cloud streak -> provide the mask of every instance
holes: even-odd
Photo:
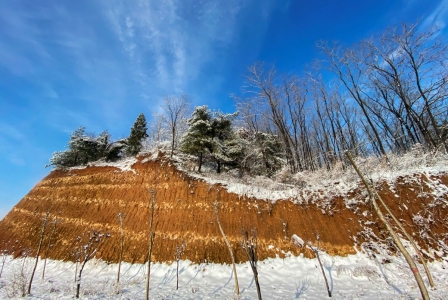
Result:
[[[438,30],[437,36],[438,35],[445,29],[445,28],[447,24],[448,12],[448,0],[442,0],[435,10],[428,16],[423,20],[421,25],[420,28],[422,30],[427,30],[430,28],[435,26]]]
[[[203,67],[219,54],[219,50],[229,45],[234,38],[238,15],[242,8],[239,1],[206,1],[199,5],[197,1],[173,1],[156,1],[116,1],[112,6],[110,1],[105,1],[103,7],[117,37],[121,41],[123,51],[126,52],[135,71],[134,76],[144,89],[146,94],[155,89],[163,93],[180,93],[186,90],[190,82],[195,80],[200,74]]]

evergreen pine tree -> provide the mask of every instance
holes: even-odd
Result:
[[[85,127],[78,127],[71,135],[68,144],[69,147],[67,155],[70,159],[71,156],[71,161],[72,162],[68,161],[68,166],[74,166],[82,164],[86,164],[88,161],[88,156],[87,151],[84,140],[86,140],[87,136],[85,131]]]
[[[212,113],[207,106],[200,106],[195,108],[191,118],[187,121],[189,128],[182,141],[180,148],[182,152],[198,156],[198,170],[200,173],[204,157],[208,156],[216,162],[217,169],[217,173],[220,173],[222,164],[230,165],[235,163],[237,157],[241,151],[241,146],[236,142],[235,135],[232,129],[232,123],[237,114],[225,114],[221,112],[216,112]]]
[[[85,148],[83,140],[87,138],[85,131],[85,127],[79,127],[70,135],[70,139],[67,146],[68,150],[53,153],[52,157],[50,158],[50,162],[49,166],[53,165],[57,167],[70,167],[78,165],[84,163],[88,160],[88,156],[85,152]]]
[[[142,148],[142,141],[146,138],[148,137],[147,130],[147,126],[146,119],[143,113],[140,113],[131,129],[131,131],[130,135],[127,139],[127,147],[126,151],[128,155],[136,156],[141,150]]]
[[[70,139],[67,146],[67,150],[53,153],[48,166],[55,166],[60,168],[69,167],[80,165],[84,165],[90,162],[96,161],[103,158],[107,161],[114,160],[120,157],[124,148],[126,147],[128,141],[124,140],[112,141],[112,137],[107,131],[103,131],[96,137],[92,134],[86,134],[85,127],[79,127],[70,135]]]
[[[194,155],[198,157],[198,170],[200,173],[201,170],[203,159],[204,154],[212,152],[212,128],[211,124],[212,118],[211,112],[207,106],[197,106],[194,110],[190,119],[187,121],[189,128],[187,132],[183,138],[180,149],[185,153]]]
[[[238,113],[229,114],[225,114],[219,111],[214,113],[214,115],[211,126],[212,128],[212,147],[211,156],[215,161],[217,165],[217,173],[221,173],[221,165],[224,163],[230,165],[234,163],[241,149],[240,145],[237,143],[232,127],[232,123]]]

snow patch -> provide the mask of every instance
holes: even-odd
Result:
[[[135,173],[133,174],[137,174],[137,172],[131,167],[138,161],[136,157],[128,157],[112,162],[108,162],[100,160],[95,162],[88,163],[87,165],[72,167],[68,169],[71,170],[84,169],[91,166],[100,167],[114,167],[119,169],[123,172],[127,172],[129,171]]]

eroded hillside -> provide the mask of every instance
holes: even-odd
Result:
[[[353,189],[345,195],[315,192],[312,200],[298,201],[306,194],[306,190],[298,192],[294,198],[269,202],[227,192],[223,186],[196,179],[177,169],[169,160],[162,157],[155,159],[140,156],[137,162],[126,172],[114,167],[90,167],[65,171],[54,170],[31,190],[0,223],[0,247],[6,247],[16,255],[20,255],[23,249],[31,249],[32,254],[37,248],[44,215],[49,211],[51,221],[56,217],[58,221],[49,258],[71,260],[78,238],[90,230],[99,230],[112,236],[101,246],[98,256],[107,261],[118,261],[120,235],[118,213],[124,214],[123,224],[125,237],[123,259],[130,262],[144,262],[147,253],[150,209],[150,189],[155,190],[155,212],[154,227],[155,233],[153,261],[173,261],[176,247],[184,241],[187,245],[183,258],[198,262],[230,262],[229,254],[219,230],[212,207],[214,202],[218,202],[221,222],[238,260],[244,261],[245,257],[239,244],[241,240],[241,228],[256,227],[258,234],[259,259],[284,255],[289,252],[297,255],[302,251],[307,255],[312,255],[305,249],[299,249],[289,242],[293,233],[316,244],[317,235],[321,247],[331,255],[344,255],[352,253],[365,241],[382,242],[387,245],[388,240],[366,200],[366,195],[362,188]],[[447,252],[448,236],[448,195],[443,192],[448,184],[448,173],[435,175],[418,174],[397,178],[394,184],[384,182],[379,188],[379,193],[430,257],[436,258]],[[48,225],[44,245],[47,245],[52,225]],[[437,184],[444,188],[436,191]],[[325,200],[317,199],[321,195]]]

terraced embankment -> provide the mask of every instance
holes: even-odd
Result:
[[[315,243],[317,234],[320,238],[320,246],[331,255],[345,255],[355,252],[354,247],[369,239],[384,239],[388,236],[383,233],[361,189],[354,190],[344,196],[338,195],[326,200],[327,206],[317,205],[319,198],[304,204],[297,204],[289,200],[282,200],[272,203],[262,200],[253,199],[227,192],[225,188],[195,179],[178,170],[166,159],[147,160],[141,157],[132,167],[133,171],[123,172],[115,167],[89,167],[82,169],[66,171],[58,170],[52,172],[33,188],[0,223],[0,249],[7,247],[16,255],[20,255],[22,249],[30,249],[34,253],[39,242],[43,216],[50,211],[50,222],[56,217],[58,221],[49,256],[54,259],[73,259],[72,253],[77,244],[76,239],[90,230],[97,230],[112,235],[102,245],[97,255],[108,261],[118,261],[120,235],[118,213],[123,213],[124,245],[123,260],[131,262],[144,262],[147,253],[150,209],[150,188],[155,190],[154,240],[153,261],[173,261],[176,246],[185,241],[187,245],[183,258],[196,262],[230,262],[229,254],[219,230],[212,207],[215,201],[219,201],[219,214],[221,222],[238,260],[246,260],[240,246],[242,228],[256,227],[258,234],[259,260],[290,252],[296,255],[303,251],[307,255],[313,255],[308,250],[295,248],[290,241],[291,235],[296,234]],[[440,242],[448,244],[447,213],[448,194],[436,195],[431,188],[435,183],[446,188],[448,184],[448,174],[442,174],[428,178],[424,175],[414,175],[407,178],[399,178],[393,187],[384,183],[379,193],[424,249],[442,250]],[[48,223],[44,244],[45,248],[53,225]],[[346,206],[350,199],[359,199],[352,205]],[[322,193],[322,197],[329,197],[327,193]]]

